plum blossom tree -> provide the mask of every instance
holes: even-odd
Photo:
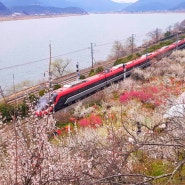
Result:
[[[92,119],[88,119],[88,124],[99,124],[99,127],[85,127],[82,129],[77,129],[76,132],[68,132],[64,138],[57,135],[55,126],[56,120],[53,114],[49,114],[41,118],[37,118],[34,114],[33,106],[29,104],[30,110],[29,117],[23,119],[12,115],[13,120],[12,125],[7,127],[0,119],[0,184],[5,185],[91,185],[136,184],[136,185],[147,184],[184,184],[185,165],[185,144],[184,121],[185,115],[183,111],[180,116],[166,117],[163,116],[168,107],[170,107],[177,94],[165,90],[171,88],[170,80],[165,87],[161,81],[154,80],[142,86],[132,79],[127,80],[111,87],[107,90],[104,90],[104,96],[109,95],[120,89],[128,92],[125,102],[108,102],[98,108],[89,109],[88,111],[84,109],[85,114],[80,114],[79,118],[84,118],[83,115]],[[160,74],[159,78],[162,79],[166,75],[162,75],[160,67],[169,69],[167,71],[170,76],[171,68],[163,63],[163,65],[153,65],[150,70],[155,68],[154,74]],[[159,98],[166,100],[157,106],[151,108],[148,104]],[[74,116],[79,114],[81,107],[80,105],[75,112]],[[176,88],[176,83],[173,83],[172,89]],[[156,81],[157,87],[153,86]]]
[[[52,76],[53,75],[56,79],[56,77],[60,77],[64,75],[65,74],[69,73],[69,71],[68,67],[71,61],[68,59],[64,60],[62,59],[58,59],[54,61],[51,63]]]
[[[147,34],[151,41],[152,40],[154,43],[159,41],[159,40],[162,36],[162,30],[157,28],[156,29],[152,31]]]

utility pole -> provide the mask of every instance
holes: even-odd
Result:
[[[157,27],[156,29],[156,44],[158,42],[159,38],[159,31]]]
[[[93,43],[91,43],[91,48],[90,46],[91,50],[91,55],[92,65],[92,69],[94,66],[94,54]]]
[[[176,50],[178,50],[178,44],[179,36],[177,31],[176,38]]]
[[[0,87],[0,94],[3,98],[6,105],[7,103],[7,102],[3,91],[1,85]]]
[[[169,33],[171,36],[171,26],[172,28],[171,24],[168,28]]]
[[[49,92],[50,90],[50,89],[52,86],[51,82],[52,80],[51,65],[52,54],[51,51],[51,42],[49,45],[49,54],[50,52],[49,57],[50,55],[49,60]]]
[[[52,57],[51,46],[51,41],[49,44],[49,67],[48,71],[49,79],[48,78],[49,82],[48,81],[49,85],[49,87],[48,91],[49,89],[48,96],[48,100],[49,102],[48,103],[50,108],[52,105],[51,95],[52,87],[52,79],[51,64]],[[48,125],[49,122],[49,118],[47,115],[47,120],[46,121]]]
[[[16,109],[14,106],[14,112],[12,116],[13,126],[15,137],[15,185],[18,185],[18,144],[17,131],[16,118],[15,109]],[[13,86],[14,96],[16,95],[15,82],[15,78],[13,73]],[[16,104],[16,96],[15,98],[15,106]]]
[[[79,63],[77,61],[76,67],[77,77],[78,81],[80,77],[79,67]]]

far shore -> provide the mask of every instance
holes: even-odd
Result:
[[[31,15],[25,16],[27,15],[15,16],[4,16],[0,17],[0,22],[9,21],[25,20],[34,19],[50,18],[64,17],[75,16],[88,15],[86,14],[60,14],[56,15]]]
[[[0,16],[0,22],[9,21],[26,20],[34,19],[51,18],[67,17],[72,16],[81,16],[91,14],[158,14],[163,13],[161,14],[168,13],[185,13],[185,11],[174,11],[176,12],[170,11],[166,11],[162,12],[137,12],[133,13],[125,12],[102,12],[104,13],[100,12],[95,13],[81,14],[63,14],[47,15],[29,15],[13,16]]]

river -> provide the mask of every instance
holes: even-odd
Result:
[[[180,22],[185,19],[184,13],[156,13],[154,14],[92,14],[80,16],[76,16],[23,20],[0,22],[0,87],[7,93],[14,84],[19,84],[24,81],[28,81],[35,84],[35,83],[48,79],[46,74],[44,78],[44,73],[47,74],[49,61],[49,45],[51,42],[51,53],[53,61],[58,58],[68,59],[71,61],[69,66],[71,71],[75,70],[76,63],[78,62],[81,69],[85,67],[91,66],[91,51],[90,47],[92,42],[95,62],[105,60],[111,52],[114,41],[120,41],[124,43],[133,33],[135,43],[140,44],[147,38],[146,34],[151,31],[155,30],[157,28],[161,29],[165,32],[170,25],[173,26],[175,23]],[[25,83],[27,86],[28,82]]]

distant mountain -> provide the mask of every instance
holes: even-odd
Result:
[[[6,7],[10,8],[16,6],[23,6],[38,5],[39,3],[39,1],[37,0],[1,0],[1,1]]]
[[[176,7],[182,3],[185,2],[185,0],[138,0],[138,1],[127,7],[123,9],[123,11],[134,12],[138,12],[155,11],[166,11],[171,10],[175,7]]]
[[[114,2],[111,0],[2,0],[3,3],[9,8],[15,7],[19,7],[24,6],[24,7],[29,6],[35,6],[54,7],[59,8],[74,7],[78,7],[83,9],[89,12],[102,12],[119,11],[126,7],[130,5],[130,3],[118,3]]]
[[[185,1],[172,8],[172,10],[177,10],[175,11],[180,10],[185,10]]]
[[[45,14],[45,15],[56,14],[87,14],[87,12],[80,8],[74,7],[61,8],[51,7],[45,7],[38,5],[31,5],[29,6],[20,6],[12,7],[12,9],[10,9],[14,12],[18,12],[26,15]]]
[[[4,4],[0,2],[0,15],[7,15],[11,14],[11,12]]]
[[[88,11],[89,12],[102,12],[119,11],[126,7],[130,5],[132,3],[118,3],[114,2],[111,0],[69,0],[72,2],[76,4],[77,6],[82,8]]]
[[[28,15],[39,14],[86,14],[87,12],[81,8],[77,7],[74,6],[73,3],[69,2],[66,0],[2,0],[3,3],[13,12],[20,13]]]
[[[71,0],[38,0],[40,5],[42,6],[51,7],[63,8],[70,7],[77,7],[79,6],[73,3],[69,1]]]
[[[28,14],[53,14],[70,13],[84,14],[88,12],[99,12],[97,13],[106,12],[113,12],[117,11],[132,12],[148,12],[153,11],[151,12],[162,11],[168,11],[185,10],[185,0],[138,0],[137,2],[133,3],[117,3],[112,0],[0,0],[2,3],[0,4],[1,6],[1,14],[10,14],[10,10],[13,12]],[[4,5],[1,4],[3,3]]]

